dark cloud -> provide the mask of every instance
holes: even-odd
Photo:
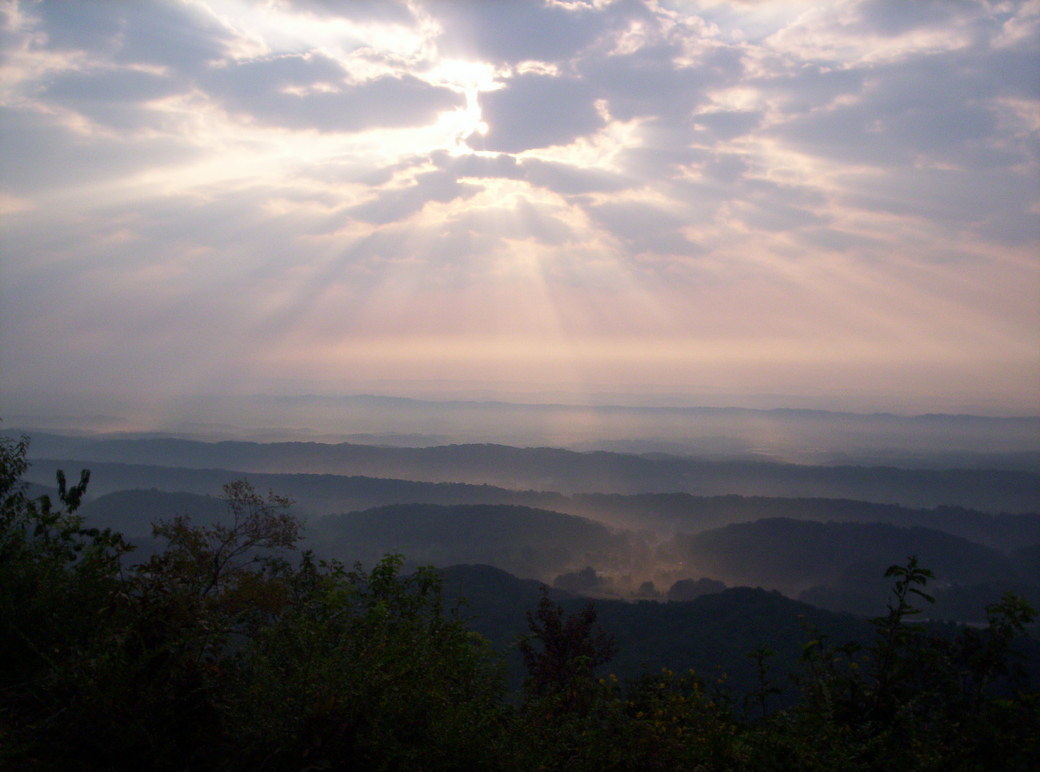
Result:
[[[154,136],[134,139],[84,135],[60,125],[49,115],[6,108],[0,108],[0,179],[4,189],[16,195],[73,190],[80,186],[102,183],[132,173],[155,168],[157,164],[183,163],[200,156],[202,151],[187,141],[164,136]]]
[[[75,72],[57,76],[41,94],[43,100],[74,110],[101,125],[126,129],[139,128],[156,120],[150,111],[142,107],[142,103],[183,92],[186,86],[171,78],[146,72],[126,70],[105,70],[101,71]]]
[[[423,7],[441,22],[444,29],[437,45],[449,56],[473,57],[496,63],[514,63],[530,60],[555,62],[571,58],[602,34],[610,20],[610,15],[594,11],[590,4],[573,8],[528,0],[425,0]]]
[[[725,141],[750,132],[758,126],[762,118],[762,114],[757,111],[715,111],[698,114],[695,118],[694,122],[697,127],[711,133],[716,140]]]
[[[1024,85],[1013,78],[1003,81],[997,74],[1013,62],[1019,62],[1016,56],[978,57],[961,51],[930,55],[875,67],[862,74],[862,89],[843,104],[794,117],[768,132],[805,152],[848,162],[897,167],[920,159],[974,167],[1005,163],[1021,163],[1028,156],[1028,149],[1011,136],[1002,137],[999,96],[1019,96]],[[1038,86],[1031,86],[1035,98]]]
[[[963,68],[971,72],[975,80],[978,95],[990,96],[997,95],[1035,99],[1040,91],[1040,58],[1036,52],[1040,50],[1040,34],[1033,36],[1029,42],[1032,46],[1015,49],[1007,48],[984,53],[974,62],[963,62]],[[1036,31],[1040,33],[1040,22]]]
[[[829,105],[839,97],[860,94],[868,73],[862,69],[829,66],[816,63],[806,63],[792,69],[785,63],[777,63],[776,69],[768,67],[770,63],[767,59],[763,64],[770,73],[750,80],[748,84],[761,88],[772,97],[781,99],[784,115],[795,115]]]
[[[877,114],[863,106],[854,106],[813,113],[798,117],[770,130],[769,134],[782,140],[788,145],[807,154],[852,163],[898,167],[912,162],[912,155],[909,148],[903,147],[886,132],[879,131]]]
[[[438,152],[430,159],[440,168],[450,172],[458,177],[478,177],[520,179],[524,176],[524,171],[513,156],[504,154],[492,155],[478,155],[472,154],[452,156],[445,152]]]
[[[589,215],[607,231],[626,245],[633,253],[654,252],[666,254],[695,254],[702,250],[681,234],[678,229],[688,224],[684,217],[665,211],[654,205],[624,201],[626,202],[606,203],[589,207]]]
[[[1013,172],[1009,170],[971,171],[938,168],[924,169],[905,168],[891,170],[883,176],[850,179],[848,189],[842,198],[842,203],[868,210],[921,218],[944,228],[958,230],[978,230],[989,238],[1016,244],[1038,236],[1037,218],[1030,211],[1040,198],[1040,184],[1032,172]]]
[[[122,2],[118,0],[102,0],[86,3],[46,0],[30,7],[30,12],[40,16],[50,47],[62,50],[76,49],[109,52],[117,62],[132,64],[151,64],[171,67],[178,72],[199,72],[210,62],[223,58],[234,35],[213,16],[194,6],[171,3],[141,2]]]
[[[696,66],[676,67],[673,60],[682,52],[675,43],[661,43],[640,48],[633,54],[585,58],[577,68],[599,97],[606,98],[612,116],[622,120],[650,116],[658,120],[686,124],[695,108],[705,102],[707,90],[734,83],[739,77],[743,66],[739,52],[714,49],[705,55]]]
[[[52,80],[42,95],[45,99],[81,102],[106,102],[110,103],[146,101],[166,96],[179,90],[177,83],[169,77],[140,71],[109,70],[107,71],[77,72],[60,75]]]
[[[407,3],[401,0],[322,0],[275,0],[276,4],[288,11],[301,12],[322,17],[332,17],[353,19],[361,21],[375,21],[384,23],[411,24],[415,19]]]
[[[864,31],[885,36],[898,36],[923,27],[938,27],[946,25],[965,9],[973,10],[974,3],[955,0],[913,0],[909,3],[905,0],[868,0],[857,7],[861,27]]]
[[[732,183],[740,179],[749,168],[748,162],[742,157],[731,154],[714,154],[702,165],[702,173],[710,180],[720,183]]]
[[[126,13],[134,11],[128,4],[102,0],[94,3],[64,2],[60,0],[46,0],[33,5],[22,7],[41,21],[40,25],[46,36],[47,48],[61,50],[91,50],[115,48],[118,44],[118,38],[126,25]]]
[[[325,55],[313,52],[306,54],[288,54],[226,64],[215,70],[211,82],[217,87],[247,97],[251,95],[264,95],[292,87],[305,87],[323,83],[336,84],[346,81],[347,73],[339,63]]]
[[[462,96],[448,89],[435,87],[410,75],[382,77],[355,85],[346,82],[341,68],[329,59],[319,56],[300,57],[294,56],[231,65],[214,71],[207,85],[213,95],[220,99],[227,109],[267,125],[299,129],[313,129],[326,132],[355,131],[371,128],[416,125],[431,122],[439,112],[462,105]],[[329,90],[308,87],[328,83]]]
[[[519,152],[534,148],[568,144],[580,136],[592,133],[605,124],[595,107],[595,95],[586,84],[577,79],[528,74],[509,79],[505,88],[483,94],[481,99],[484,119],[491,127],[483,142],[487,149],[502,152]]]
[[[596,169],[587,169],[567,164],[542,161],[535,159],[526,159],[523,164],[523,168],[526,173],[525,178],[533,184],[566,195],[618,191],[638,183],[635,179],[615,173]]]
[[[958,51],[918,56],[909,61],[899,61],[872,67],[867,73],[866,87],[863,91],[865,102],[882,116],[896,114],[912,109],[935,111],[947,110],[1000,95],[1004,89],[999,75],[995,78],[983,76],[988,67],[981,67],[977,56]]]

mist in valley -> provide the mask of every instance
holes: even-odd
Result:
[[[305,429],[284,429],[278,440],[227,439],[227,426],[199,424],[194,432],[50,433],[32,429],[30,481],[50,485],[57,470],[91,469],[90,495],[82,511],[91,525],[117,528],[149,549],[152,521],[186,514],[199,523],[220,521],[220,486],[239,477],[293,499],[296,513],[306,518],[305,545],[323,557],[372,565],[387,553],[402,553],[410,565],[485,564],[580,595],[626,600],[685,601],[732,586],[763,587],[837,611],[865,614],[884,598],[884,569],[914,553],[937,574],[937,617],[978,621],[984,595],[1013,590],[1040,601],[1036,555],[1040,539],[1040,419],[931,414],[915,416],[733,408],[591,406],[429,401],[358,396],[337,399],[245,400],[237,417],[264,404],[287,426],[320,409],[329,412],[324,442]],[[328,437],[337,422],[348,432]]]

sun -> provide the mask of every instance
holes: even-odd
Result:
[[[448,131],[450,138],[450,153],[461,155],[477,152],[467,144],[467,138],[475,135],[482,136],[487,134],[489,127],[483,117],[479,98],[481,93],[496,90],[502,87],[494,67],[483,62],[454,59],[445,59],[438,62],[424,74],[424,79],[432,85],[448,88],[465,95],[465,106],[443,114],[438,122]]]

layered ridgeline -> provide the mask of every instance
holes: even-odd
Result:
[[[225,482],[244,475],[260,489],[272,489],[297,501],[295,511],[308,517],[306,544],[321,556],[371,563],[387,552],[402,552],[414,564],[487,563],[521,576],[602,598],[682,599],[734,585],[758,586],[836,610],[872,614],[884,589],[879,578],[885,567],[914,553],[937,572],[935,617],[978,621],[984,605],[1008,589],[1040,602],[1036,553],[1040,544],[1040,474],[1022,469],[915,469],[807,466],[489,445],[403,448],[311,443],[210,443],[170,439],[108,440],[46,436],[34,444],[29,479],[46,484],[58,469],[92,468],[91,495],[81,510],[90,523],[119,530],[137,540],[141,560],[152,551],[151,522],[183,514],[202,524],[216,521],[223,511],[215,495]],[[736,495],[747,490],[800,491],[799,497]],[[369,473],[364,476],[327,473],[347,469]],[[71,457],[44,459],[45,453],[60,451]],[[420,479],[394,479],[390,473],[409,473]],[[689,490],[711,490],[719,495],[696,495]],[[564,492],[547,487],[566,480]],[[1005,513],[1001,501],[1020,505]],[[317,468],[321,474],[286,471]],[[849,498],[862,490],[865,500]]]
[[[492,485],[513,489],[582,493],[626,494],[683,492],[698,495],[725,495],[843,498],[916,507],[955,505],[995,512],[1040,511],[1040,465],[1034,455],[1022,452],[1010,466],[986,462],[989,456],[980,457],[975,464],[949,468],[905,467],[869,465],[806,465],[742,459],[714,459],[688,456],[644,455],[597,451],[577,452],[556,448],[524,448],[485,444],[408,448],[346,444],[300,443],[202,442],[178,439],[84,439],[46,435],[35,438],[32,459],[64,459],[95,464],[102,462],[257,473],[309,473]]]
[[[388,552],[402,552],[415,564],[483,563],[597,597],[632,597],[661,600],[685,598],[697,593],[695,579],[710,577],[725,584],[705,585],[716,590],[727,585],[762,586],[832,609],[871,613],[885,588],[881,575],[896,554],[917,554],[932,567],[938,577],[936,617],[977,621],[987,600],[1009,590],[1037,600],[1036,546],[1003,551],[935,528],[897,526],[890,524],[763,518],[662,538],[652,532],[612,528],[589,518],[521,505],[394,504],[310,519],[305,544],[322,556],[371,563]],[[186,514],[198,523],[218,522],[225,510],[217,497],[136,489],[103,495],[86,503],[82,511],[92,525],[117,529],[138,541],[141,555],[149,554],[151,522]],[[743,516],[771,510],[772,499],[747,501]],[[995,532],[1005,520],[974,512],[979,524],[989,519]],[[1022,515],[1010,520],[1040,527],[1040,517]],[[820,512],[820,506],[807,508],[807,513]],[[832,502],[837,512],[843,502]]]
[[[332,475],[248,473],[247,477],[259,487],[282,491],[296,502],[297,511],[308,517],[403,503],[454,505],[471,504],[495,504],[532,507],[592,518],[617,528],[653,531],[660,534],[689,533],[733,523],[768,517],[857,522],[877,522],[934,528],[1001,549],[1014,549],[1022,545],[1040,543],[1040,518],[1032,511],[994,513],[957,506],[912,507],[846,499],[814,498],[786,498],[736,495],[700,496],[685,493],[611,494],[562,494],[550,491],[514,490],[497,486],[456,483],[429,483],[397,479]],[[192,469],[92,462],[78,459],[35,459],[28,475],[45,485],[59,468],[72,469],[88,465],[93,473],[95,497],[99,501],[110,493],[132,490],[150,490],[214,495],[225,481],[244,475],[239,469]],[[148,533],[148,520],[143,511],[139,517],[129,510],[122,525],[134,532]],[[118,510],[121,505],[116,500],[102,505],[106,512]]]
[[[795,461],[799,463],[932,468],[1000,468],[1037,470],[1040,461],[1040,417],[998,417],[955,414],[897,415],[885,413],[856,413],[803,409],[761,409],[726,407],[547,404],[462,401],[431,401],[360,395],[333,397],[302,396],[278,398],[252,395],[187,401],[181,404],[194,423],[183,425],[181,436],[231,440],[254,439],[264,445],[254,450],[258,462],[262,456],[284,462],[281,439],[314,438],[307,471],[343,472],[333,467],[319,470],[314,462],[333,463],[342,451],[335,443],[405,448],[496,443],[518,447],[545,447],[641,453],[667,453],[705,457]],[[96,443],[97,437],[62,438],[45,452],[54,458],[69,455],[63,448]],[[203,463],[207,466],[224,466],[218,456]],[[213,452],[224,453],[233,443],[224,443]],[[44,417],[39,429],[57,425]],[[164,438],[164,453],[177,452]],[[194,451],[182,445],[186,460]],[[114,453],[123,438],[115,436]],[[306,427],[322,427],[323,435]],[[32,432],[42,442],[46,439],[36,430]]]

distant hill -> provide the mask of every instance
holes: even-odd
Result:
[[[72,470],[88,467],[92,474],[88,494],[97,496],[122,490],[155,488],[164,491],[218,496],[224,483],[245,477],[262,491],[271,489],[296,501],[298,513],[307,516],[329,514],[399,503],[470,504],[490,503],[550,507],[567,499],[562,494],[515,491],[490,486],[455,483],[432,483],[370,477],[317,474],[283,474],[249,473],[231,469],[203,469],[85,461],[76,459],[35,459],[25,477],[36,482],[53,484],[55,471],[59,469]]]
[[[80,508],[79,514],[85,517],[91,527],[110,528],[131,539],[150,536],[152,523],[161,520],[167,520],[179,515],[189,516],[195,524],[207,524],[219,521],[226,515],[226,507],[223,501],[215,497],[190,493],[153,490],[124,490],[106,494],[90,500]]]
[[[983,607],[1010,590],[1039,603],[1037,546],[1020,547],[1006,555],[935,530],[835,522],[821,523],[783,518],[749,522],[677,537],[655,558],[644,534],[614,531],[592,520],[542,508],[513,505],[433,505],[418,502],[388,505],[326,517],[311,518],[303,545],[351,564],[358,559],[371,563],[388,551],[402,551],[413,565],[424,562],[445,565],[462,561],[492,563],[520,575],[552,581],[558,575],[591,566],[610,575],[606,595],[633,593],[640,582],[652,577],[663,592],[677,579],[708,574],[735,583],[779,587],[821,608],[871,615],[888,591],[883,569],[912,551],[920,553],[924,564],[938,571],[940,583],[932,588],[940,603],[929,609],[930,617],[980,621]],[[198,523],[214,522],[225,514],[224,503],[214,496],[150,489],[113,492],[87,501],[80,511],[91,526],[117,529],[139,547],[131,559],[144,559],[157,547],[150,536],[152,521],[185,514]],[[666,498],[674,509],[657,513],[661,519],[686,513],[678,522],[704,524],[718,518],[741,517],[802,506],[806,516],[840,512],[846,506],[859,516],[879,511],[908,520],[940,513],[867,505],[857,502],[725,498],[701,499],[684,495]],[[524,498],[520,493],[481,486],[407,483],[398,488],[391,481],[327,476],[285,475],[303,490],[342,483],[347,489],[381,495],[391,491],[473,500],[491,494]],[[992,532],[1026,518],[958,511],[960,518],[979,527],[988,521]],[[615,516],[623,501],[629,501],[633,523],[654,513],[639,508],[662,497],[608,497]],[[551,501],[576,508],[588,505],[590,497],[555,497]],[[200,475],[217,489],[226,476],[211,470]],[[286,487],[259,475],[258,484],[273,482],[278,491]],[[545,500],[545,494],[531,493],[531,498]],[[695,555],[683,547],[695,545]]]
[[[907,415],[838,412],[816,409],[760,409],[748,407],[696,406],[667,397],[652,405],[644,394],[635,406],[627,402],[633,395],[591,397],[597,404],[560,404],[550,395],[528,395],[529,402],[460,399],[433,401],[374,395],[239,395],[220,398],[186,398],[180,407],[191,420],[178,426],[191,437],[248,439],[327,438],[342,441],[367,435],[384,437],[380,444],[401,445],[397,438],[411,436],[424,445],[439,437],[446,443],[474,444],[491,442],[530,447],[545,446],[649,452],[663,451],[704,456],[773,458],[818,464],[840,463],[934,467],[937,460],[950,466],[990,467],[1006,464],[1038,472],[1036,452],[1040,450],[1040,416],[1004,417],[948,414]],[[44,420],[41,430],[61,426],[54,419]],[[790,398],[769,398],[769,402],[790,402]],[[69,454],[47,452],[53,458]],[[270,428],[257,429],[258,421]]]
[[[342,444],[221,442],[209,443],[177,439],[91,440],[43,435],[29,447],[32,459],[70,458],[81,463],[116,462],[202,469],[218,468],[251,473],[299,473],[381,477],[426,482],[454,482],[567,493],[607,493],[626,494],[683,492],[703,496],[731,494],[809,498],[843,498],[915,507],[960,506],[994,512],[1040,511],[1040,472],[990,469],[905,469],[888,466],[814,466],[735,460],[722,461],[673,456],[648,456],[603,452],[580,453],[554,448],[522,448],[490,444],[408,448]]]
[[[636,529],[647,528],[670,534],[677,532],[693,533],[731,523],[773,518],[823,521],[880,522],[903,526],[920,526],[939,530],[1006,551],[1016,549],[1026,544],[1040,543],[1040,513],[994,514],[953,506],[921,508],[837,498],[790,498],[728,495],[707,497],[681,493],[666,494],[642,494],[629,496],[601,494],[576,494],[561,502],[552,502],[552,509],[583,515],[621,527]]]
[[[917,554],[922,566],[933,569],[938,583],[969,584],[992,581],[1013,581],[1019,578],[1008,556],[998,551],[940,531],[918,527],[904,528],[882,523],[852,523],[799,521],[785,518],[771,518],[750,522],[733,524],[692,535],[679,535],[661,549],[662,555],[681,561],[699,573],[733,584],[747,584],[779,589],[793,597],[816,585],[827,585],[837,582],[851,566],[857,566],[861,574],[879,577],[890,564],[903,562],[908,555]]]
[[[615,533],[601,524],[579,517],[549,511],[517,506],[405,504],[388,506],[320,518],[310,524],[309,543],[319,554],[371,562],[389,552],[401,552],[412,562],[444,565],[463,562],[488,563],[523,576],[549,578],[559,573],[589,565],[608,565],[624,571],[635,556],[643,556],[647,549],[631,533]]]
[[[627,530],[649,530],[668,537],[678,532],[693,533],[731,523],[776,517],[825,521],[882,522],[905,526],[917,525],[940,530],[1007,551],[1040,542],[1040,514],[993,514],[956,507],[925,509],[842,499],[723,496],[703,497],[685,493],[622,495],[598,493],[566,495],[549,491],[512,490],[494,486],[453,483],[432,483],[378,478],[329,475],[252,473],[245,475],[261,490],[271,489],[296,501],[298,514],[312,516],[366,509],[398,503],[463,504],[495,504],[532,507],[581,516]],[[232,469],[197,469],[105,463],[87,463],[77,460],[35,460],[27,477],[39,483],[53,485],[55,469],[72,471],[88,465],[93,473],[88,495],[96,496],[128,489],[153,489],[218,496],[224,483],[244,475]]]
[[[816,628],[835,642],[871,640],[871,626],[861,619],[825,611],[758,588],[738,587],[685,602],[658,603],[646,601],[634,603],[602,599],[594,601],[600,625],[615,637],[619,653],[602,671],[630,678],[665,667],[680,673],[693,669],[711,683],[725,673],[724,689],[741,695],[756,687],[753,661],[748,656],[762,645],[777,653],[772,659],[773,677],[780,686],[790,688],[786,674],[797,670],[802,646],[808,639],[810,628]],[[509,656],[513,687],[521,682],[522,670],[515,644],[527,631],[525,612],[536,608],[540,594],[538,583],[516,578],[494,567],[463,565],[443,569],[446,597],[467,599],[462,611],[472,627]],[[550,596],[570,612],[580,609],[590,600],[553,590]],[[883,610],[884,596],[878,599],[879,610]]]

